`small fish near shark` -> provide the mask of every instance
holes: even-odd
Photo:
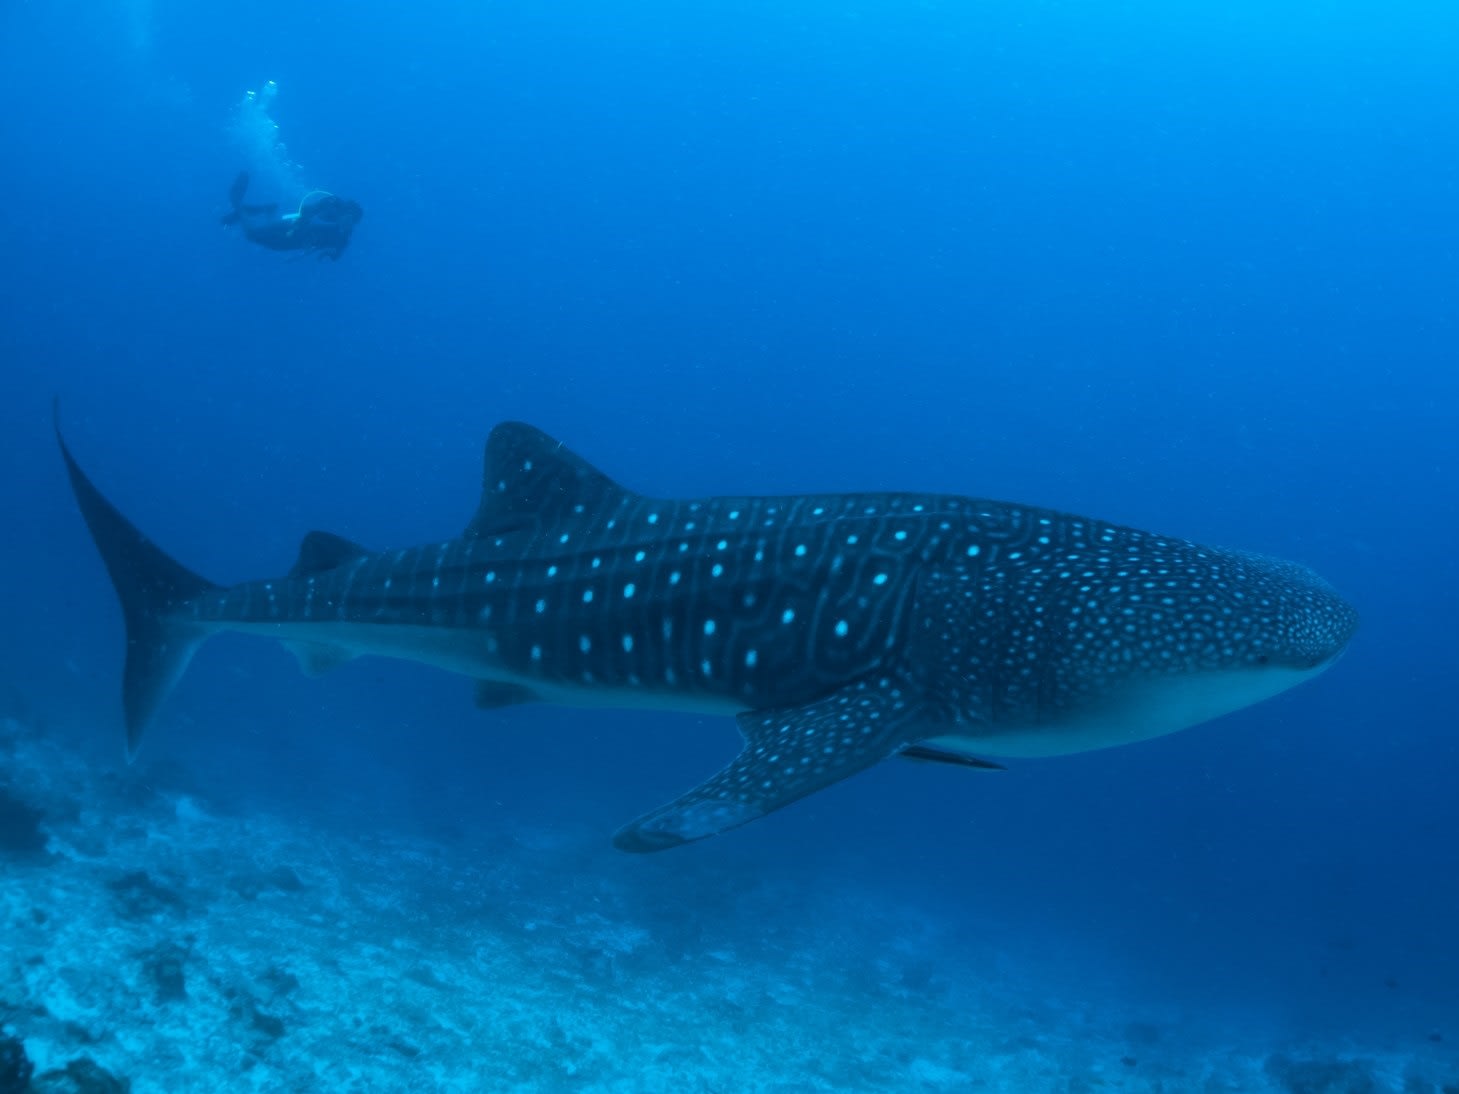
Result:
[[[128,634],[123,694],[129,756],[201,641],[222,630],[282,639],[312,672],[370,653],[413,660],[472,677],[482,706],[534,702],[715,712],[736,716],[745,747],[722,772],[619,830],[613,842],[626,851],[657,851],[733,829],[893,756],[996,769],[993,758],[1064,755],[1168,734],[1258,702],[1320,673],[1342,653],[1358,625],[1355,610],[1306,567],[1025,505],[935,494],[883,493],[659,499],[628,491],[545,433],[510,421],[489,434],[480,506],[460,537],[445,542],[378,552],[324,531],[307,534],[287,575],[222,587],[197,576],[159,549],[96,490],[56,431],[75,496],[119,596]]]

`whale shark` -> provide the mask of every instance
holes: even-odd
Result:
[[[1076,753],[1170,734],[1261,701],[1321,673],[1341,655],[1358,625],[1355,610],[1305,566],[1027,505],[940,494],[864,493],[664,499],[632,492],[537,428],[508,421],[489,433],[480,503],[461,535],[445,542],[379,551],[320,530],[306,534],[293,567],[282,576],[222,587],[195,574],[154,544],[96,489],[67,448],[57,420],[56,434],[74,494],[120,600],[128,640],[122,686],[128,756],[203,640],[223,630],[281,639],[313,673],[365,654],[410,659],[470,677],[483,708],[533,702],[711,712],[736,717],[745,744],[725,769],[617,831],[615,846],[636,853],[662,850],[733,829],[891,757],[995,769],[1003,759]]]

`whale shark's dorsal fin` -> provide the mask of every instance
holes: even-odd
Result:
[[[485,448],[483,490],[478,510],[462,534],[465,539],[498,536],[513,532],[554,527],[573,515],[599,513],[618,506],[632,494],[558,441],[534,427],[518,422],[504,422],[492,430]]]
[[[369,556],[369,550],[357,543],[329,532],[315,530],[307,533],[301,543],[297,559],[289,574],[290,578],[327,572],[346,564]]]

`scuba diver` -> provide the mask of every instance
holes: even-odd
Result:
[[[321,258],[338,259],[349,243],[352,231],[364,213],[359,203],[322,191],[312,191],[303,198],[296,212],[279,215],[277,203],[249,204],[244,201],[250,180],[248,172],[242,171],[228,192],[233,210],[221,218],[224,225],[240,224],[248,240],[272,250],[314,252]]]

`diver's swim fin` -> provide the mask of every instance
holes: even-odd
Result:
[[[229,190],[229,201],[235,210],[239,210],[242,206],[250,181],[249,171],[244,170],[238,174]]]
[[[242,202],[248,188],[250,179],[249,173],[245,170],[240,172],[236,177],[229,190],[229,199],[231,207],[231,211],[221,216],[220,225],[229,226],[239,223],[247,208]]]
[[[220,218],[220,223],[226,226],[239,223],[246,216],[274,215],[277,211],[278,205],[272,202],[267,203],[247,204],[243,200],[246,195],[250,182],[249,172],[245,170],[239,173],[229,190],[229,199],[232,209]]]

